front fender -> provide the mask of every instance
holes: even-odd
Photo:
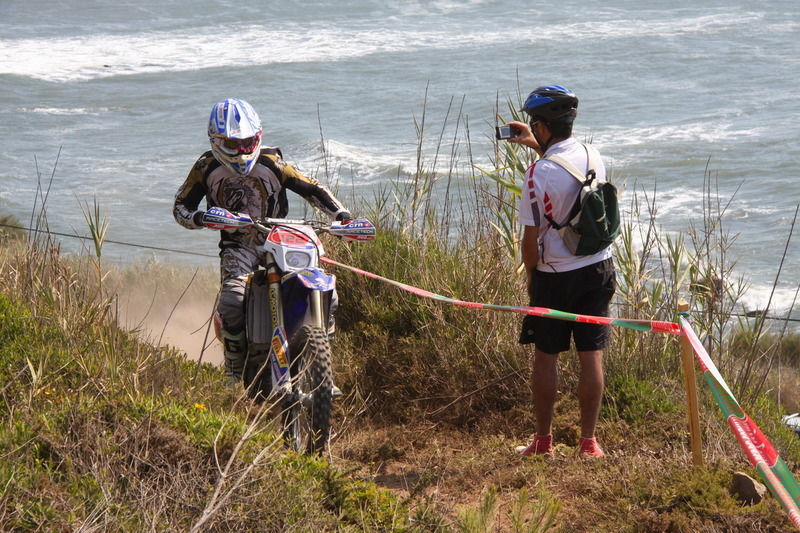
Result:
[[[336,279],[335,275],[328,274],[318,268],[311,267],[291,272],[283,276],[282,283],[296,281],[309,290],[317,290],[323,292],[333,291],[335,289]]]

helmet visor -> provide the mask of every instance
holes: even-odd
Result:
[[[261,135],[259,134],[255,136],[242,139],[230,138],[219,138],[217,144],[227,153],[231,155],[242,154],[250,154],[259,147]]]

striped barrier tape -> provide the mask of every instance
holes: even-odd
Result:
[[[326,264],[342,268],[369,278],[379,280],[421,297],[432,299],[460,306],[478,309],[487,309],[533,315],[550,318],[590,324],[611,325],[646,332],[660,332],[680,335],[680,326],[673,322],[625,319],[575,314],[547,308],[539,307],[499,305],[464,301],[448,297],[386,278],[380,276],[376,274],[341,263],[326,257],[322,257],[321,261]]]
[[[709,386],[716,401],[747,457],[773,495],[787,512],[791,521],[796,527],[800,528],[800,487],[790,469],[754,421],[745,413],[725,382],[689,323],[684,317],[679,317],[680,325],[685,335],[692,345],[706,382]]]

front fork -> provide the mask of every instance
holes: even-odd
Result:
[[[288,341],[285,328],[280,286],[281,275],[274,263],[270,261],[267,268],[267,278],[269,305],[272,328],[272,334],[268,359],[271,371],[272,391],[281,391],[284,398],[291,394],[290,373],[288,354]]]
[[[316,327],[323,329],[325,329],[325,326],[323,316],[322,293],[318,290],[312,290],[309,296],[310,308],[310,314],[311,324]]]
[[[291,383],[291,374],[288,349],[288,340],[284,320],[283,305],[281,291],[281,273],[269,255],[267,265],[267,279],[270,315],[273,328],[268,359],[270,363],[272,384],[272,391],[280,390],[284,397],[293,398]],[[309,303],[308,322],[317,327],[324,328],[322,293],[318,290],[309,290]],[[304,403],[311,398],[294,398]],[[294,357],[298,354],[290,354]]]

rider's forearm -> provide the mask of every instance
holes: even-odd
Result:
[[[303,179],[299,177],[291,175],[287,177],[285,184],[287,188],[300,195],[316,208],[322,211],[332,219],[336,219],[341,215],[349,212],[342,203],[332,194],[328,188],[309,178]]]
[[[176,221],[182,226],[188,229],[199,229],[204,227],[202,223],[202,216],[205,212],[202,210],[189,210],[184,206],[176,204],[173,210],[173,215]]]
[[[204,177],[208,162],[208,157],[203,156],[197,161],[176,194],[173,209],[173,215],[176,221],[182,226],[189,229],[199,229],[203,227],[201,219],[202,215],[197,214],[202,212],[199,208],[200,202],[205,198],[207,191],[204,181]]]

